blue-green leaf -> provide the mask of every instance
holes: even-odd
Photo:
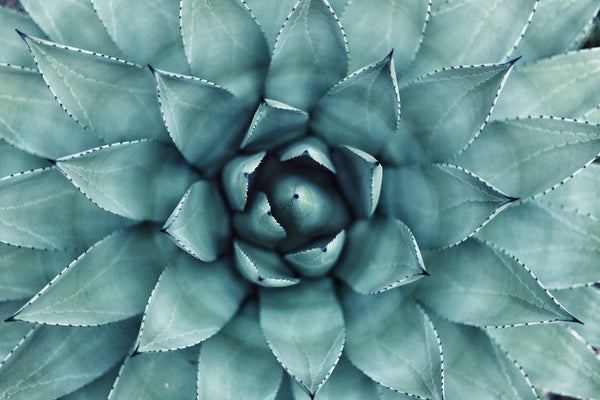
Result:
[[[600,359],[589,345],[568,327],[562,324],[550,324],[519,327],[504,329],[488,329],[488,333],[498,342],[503,349],[523,367],[534,386],[544,388],[555,393],[581,398],[597,399],[600,392]]]
[[[153,70],[164,120],[173,141],[187,161],[195,165],[206,174],[211,176],[215,175],[235,152],[241,139],[247,119],[243,112],[240,102],[228,91],[210,82],[193,77],[176,75],[160,71]]]
[[[240,241],[234,241],[234,247],[235,263],[239,271],[245,278],[254,283],[266,287],[284,287],[296,285],[301,281],[297,278],[295,278],[289,267],[285,264],[279,255],[273,251],[269,251]]]
[[[181,0],[181,25],[183,41],[187,57],[194,73],[200,77],[216,83],[230,90],[248,107],[255,107],[261,94],[269,63],[269,52],[265,37],[245,3],[239,0]]]
[[[246,0],[246,2],[255,17],[266,37],[268,45],[269,52],[273,49],[277,36],[283,25],[285,20],[297,2],[297,0],[279,0],[275,1],[255,0]]]
[[[246,205],[250,184],[250,176],[255,173],[267,152],[263,151],[255,154],[239,156],[229,161],[222,171],[222,183],[230,208],[235,211],[243,211]]]
[[[198,348],[148,354],[141,354],[127,359],[120,370],[119,375],[108,397],[109,400],[172,400],[193,399],[195,394],[195,382],[197,370]]]
[[[322,96],[335,84],[345,77],[347,72],[348,56],[347,44],[342,27],[330,6],[325,0],[300,0],[286,20],[280,31],[275,44],[266,82],[266,96],[310,112]]]
[[[479,326],[508,326],[557,321],[573,321],[572,316],[559,304],[522,263],[501,251],[476,240],[471,239],[453,248],[425,253],[425,262],[431,276],[418,282],[418,288],[415,295],[418,300],[444,318],[457,322]]]
[[[26,69],[0,65],[0,89],[3,101],[0,110],[0,137],[20,149],[37,156],[53,159],[101,145],[99,140],[76,124],[59,106],[38,71]]]
[[[147,138],[152,138],[167,141],[168,136],[160,115],[152,78],[148,71],[137,65],[99,54],[86,51],[23,35],[47,84],[67,112],[86,129],[106,142]]]
[[[316,134],[324,139],[331,145],[349,145],[372,154],[378,154],[389,139],[397,130],[400,117],[400,99],[391,52],[387,57],[354,73],[343,80],[329,90],[317,105],[311,119],[311,128]]]
[[[219,190],[218,186],[215,182],[199,180],[193,184],[183,197],[178,205],[163,226],[163,231],[173,238],[174,242],[181,248],[200,260],[207,262],[215,261],[219,255],[224,253],[230,245],[231,235],[229,221],[229,214]]]
[[[332,162],[331,156],[327,145],[317,138],[313,137],[309,137],[298,141],[286,147],[281,151],[280,160],[285,161],[302,158],[307,158],[318,165],[323,167],[336,174],[336,169]]]
[[[0,179],[0,238],[0,242],[21,246],[43,249],[63,250],[67,249],[78,249],[82,251],[98,240],[117,229],[129,225],[130,221],[102,210],[88,200],[55,168],[45,168]]]
[[[0,320],[5,322],[0,322],[0,361],[5,359],[7,355],[9,355],[11,351],[28,332],[32,329],[33,325],[17,321],[4,321],[14,314],[22,305],[23,301],[4,301],[0,303]]]
[[[139,335],[137,352],[151,352],[171,350],[194,346],[215,334],[231,319],[238,309],[239,305],[247,293],[247,284],[236,275],[230,258],[224,258],[212,263],[203,263],[182,252],[162,274],[147,305]]]
[[[273,400],[278,392],[282,376],[282,370],[276,359],[271,352],[262,334],[258,320],[258,312],[256,302],[250,302],[223,329],[223,330],[201,346],[198,369],[197,400]]]
[[[302,387],[312,398],[327,380],[338,362],[344,346],[345,336],[344,320],[341,307],[334,293],[334,286],[331,280],[324,278],[319,280],[303,281],[300,285],[280,290],[268,289],[260,289],[260,324],[269,346],[283,367]]]
[[[235,213],[233,216],[233,226],[237,234],[243,239],[264,247],[273,248],[286,237],[286,232],[272,214],[270,205],[265,192],[258,192],[251,198],[248,206],[243,213]]]
[[[103,376],[88,384],[82,388],[68,395],[60,398],[62,400],[106,400],[119,371],[120,367],[119,365],[106,372]]]
[[[304,276],[314,277],[325,275],[337,262],[344,248],[345,240],[346,235],[344,229],[332,238],[324,239],[308,245],[292,253],[285,254],[284,259],[290,264],[300,273]]]
[[[335,274],[349,285],[356,291],[363,294],[373,294],[392,289],[420,278],[425,274],[424,264],[417,243],[409,229],[399,219],[377,215],[369,219],[356,220],[348,231],[348,238],[342,258],[336,267]]]
[[[28,67],[35,68],[35,63],[25,45],[15,30],[16,29],[22,32],[25,32],[34,36],[45,38],[44,34],[28,15],[9,8],[4,6],[0,6],[0,41],[2,44],[2,51],[0,54],[0,63],[4,63]]]
[[[26,171],[50,166],[51,164],[46,160],[30,154],[13,146],[0,138],[0,178]]]
[[[398,218],[407,224],[422,249],[440,248],[454,245],[469,237],[497,214],[510,199],[470,172],[459,167],[445,164],[432,164],[428,165],[386,169],[386,178],[383,183],[380,209],[382,213]]]
[[[480,232],[476,237],[486,240],[503,249],[527,265],[547,289],[560,289],[600,282],[600,269],[591,267],[597,264],[600,251],[600,224],[598,219],[592,216],[548,204],[543,204],[536,202],[528,202],[515,207],[511,207],[503,212]]]
[[[577,171],[593,161],[600,153],[600,126],[569,120],[537,117],[535,118],[494,121],[489,124],[482,135],[478,137],[466,151],[453,161],[473,172],[502,191],[514,197],[527,197],[539,194],[556,186],[569,178]]]
[[[389,388],[418,398],[443,400],[443,389],[441,344],[433,325],[427,315],[416,303],[405,296],[400,288],[375,295],[361,295],[345,287],[341,294],[347,328],[347,337],[346,354],[352,363],[373,380]]]
[[[155,227],[142,225],[115,233],[97,243],[62,271],[53,279],[20,310],[14,315],[13,319],[31,322],[62,325],[93,326],[123,320],[141,313],[157,279],[176,249]]]
[[[76,390],[101,376],[123,358],[133,339],[138,321],[134,319],[99,327],[78,328],[70,327],[38,326],[29,333],[0,365],[0,399],[21,400],[43,400],[56,398]]]
[[[554,291],[552,293],[563,306],[579,320],[584,324],[573,325],[572,328],[595,347],[600,347],[600,291],[598,287],[594,286],[588,287],[580,287]]]
[[[137,141],[117,143],[103,146],[56,160],[56,166],[82,193],[98,206],[111,212],[131,219],[142,220],[165,221],[192,182],[198,179],[198,175],[184,161],[174,147],[154,140]]]
[[[179,23],[179,2],[168,0],[146,0],[131,2],[124,0],[90,0],[111,37],[128,58],[128,60],[143,65],[151,64],[156,67],[179,73],[189,73],[189,68],[183,47]]]
[[[121,53],[109,35],[92,5],[92,1],[70,0],[24,0],[19,1],[37,25],[49,36],[50,40],[72,46],[113,56],[120,57]],[[24,31],[29,35],[35,33]]]
[[[382,155],[382,160],[395,165],[446,161],[463,149],[483,130],[495,105],[502,85],[511,69],[513,62],[504,64],[463,67],[444,69],[425,76],[400,89],[400,98],[407,99],[402,106],[402,116],[397,133],[391,138]]]

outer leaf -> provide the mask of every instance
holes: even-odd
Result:
[[[57,160],[55,165],[75,186],[99,207],[131,219],[142,220],[164,221],[175,207],[190,184],[198,178],[197,174],[187,166],[176,150],[171,146],[153,140],[143,140],[112,144],[96,148]]]
[[[579,320],[584,322],[582,325],[574,325],[571,327],[594,347],[600,347],[600,290],[594,286],[589,287],[583,287],[554,291],[553,294],[558,300],[562,304]]]
[[[4,360],[9,355],[11,351],[27,333],[32,329],[32,325],[24,323],[10,321],[12,322],[4,322],[0,323],[0,360]],[[0,303],[0,321],[4,321],[8,318],[22,305],[22,301],[5,301]]]
[[[233,216],[233,226],[236,232],[240,237],[257,245],[269,248],[273,248],[286,237],[286,233],[282,226],[280,225],[272,214],[269,202],[264,192],[257,192],[250,201],[249,205],[244,213],[235,213]]]
[[[421,248],[430,249],[451,246],[460,242],[469,237],[491,219],[510,199],[471,173],[459,167],[443,164],[429,165],[386,169],[386,178],[383,183],[380,209],[384,214],[396,217],[405,222],[415,236]]]
[[[412,400],[415,398],[414,397],[406,395],[407,394],[396,392],[378,384],[377,389],[378,395],[377,399],[380,400]]]
[[[589,266],[597,266],[598,254],[600,250],[600,225],[596,218],[576,212],[550,205],[545,205],[535,202],[529,202],[505,211],[477,236],[494,244],[515,256],[532,270],[547,289],[560,289],[600,282],[600,268]]]
[[[231,235],[229,223],[229,213],[225,205],[224,200],[220,194],[218,185],[214,182],[200,180],[193,184],[183,197],[179,204],[165,223],[162,230],[174,239],[177,245],[195,257],[206,262],[216,261],[218,255],[225,252],[230,244]]]
[[[597,399],[600,392],[600,360],[591,347],[579,337],[573,334],[571,329],[561,324],[554,324],[546,326],[529,326],[506,329],[491,329],[487,331],[507,352],[510,357],[514,357],[525,370],[532,383],[537,387],[541,387],[553,392],[580,398]]]
[[[238,241],[234,241],[234,247],[235,263],[238,270],[245,278],[254,283],[266,287],[281,287],[292,286],[298,284],[300,280],[294,276],[278,254],[249,244]]]
[[[355,147],[372,154],[377,154],[397,130],[400,117],[400,99],[391,52],[387,57],[356,72],[346,78],[330,89],[317,105],[311,119],[311,127],[314,132],[332,145],[347,145]]]
[[[239,156],[231,160],[222,170],[222,184],[231,209],[235,211],[243,211],[246,205],[250,183],[250,176],[255,173],[266,154],[263,150],[262,152],[246,156]]]
[[[239,0],[181,0],[181,25],[183,41],[187,57],[194,73],[201,77],[216,83],[230,90],[247,106],[254,108],[260,96],[269,63],[269,52],[265,37],[245,3]]]
[[[373,380],[391,389],[419,398],[441,400],[443,397],[441,345],[434,328],[426,313],[411,300],[405,297],[401,289],[391,290],[375,296],[358,294],[346,288],[341,294],[348,333],[346,353],[351,362]]]
[[[122,231],[108,237],[97,243],[62,271],[12,317],[15,319],[31,322],[64,325],[92,326],[124,320],[142,312],[147,299],[159,275],[174,252],[174,246],[152,227],[142,226]]]
[[[274,400],[278,391],[282,376],[282,371],[280,366],[270,350],[262,334],[258,320],[257,303],[253,302],[246,305],[239,314],[226,325],[222,331],[202,345],[198,369],[197,400]]]
[[[31,154],[53,159],[97,146],[101,144],[99,140],[81,129],[60,107],[42,79],[38,71],[0,65],[0,87],[2,103],[0,110],[0,136],[13,145]]]
[[[300,285],[282,290],[260,289],[260,324],[269,346],[283,367],[302,387],[312,398],[327,380],[338,362],[344,346],[345,336],[344,320],[341,308],[335,295],[332,281],[325,278],[314,281],[304,281]]]
[[[123,365],[108,398],[110,400],[126,399],[131,400],[173,400],[190,399],[194,398],[197,352],[197,348],[183,350],[139,355],[132,358],[128,358]]]
[[[337,173],[334,165],[333,165],[329,150],[326,144],[314,137],[309,137],[291,144],[282,150],[280,158],[281,161],[287,161],[303,157],[308,158],[316,164],[325,168],[333,173]]]
[[[382,159],[394,165],[403,165],[417,163],[446,161],[463,149],[482,131],[494,107],[502,85],[515,61],[506,64],[460,67],[440,70],[419,79],[400,90],[400,98],[411,100],[404,103],[398,132],[383,150]]]
[[[132,320],[121,322],[101,327],[85,328],[38,326],[25,337],[0,366],[0,399],[23,400],[44,400],[50,398],[56,398],[74,391],[101,376],[122,358],[130,345],[138,321]]]
[[[349,285],[356,291],[363,294],[372,294],[388,290],[413,281],[426,274],[418,245],[409,229],[399,219],[377,215],[369,219],[356,220],[349,230],[346,250],[336,268],[335,274]]]
[[[111,232],[130,223],[122,218],[105,212],[91,203],[55,168],[46,168],[0,179],[0,242],[41,249],[63,250],[68,248],[82,250]]]
[[[0,178],[19,173],[23,171],[46,167],[50,166],[50,162],[32,155],[19,149],[0,139]]]
[[[348,60],[347,44],[342,27],[327,1],[321,0],[299,0],[294,9],[285,21],[275,44],[266,82],[266,96],[310,112],[318,101],[327,91],[331,87],[346,76]]]
[[[74,119],[93,134],[108,142],[148,138],[167,140],[167,134],[161,121],[151,77],[149,73],[137,65],[99,54],[86,51],[23,35],[45,80],[60,103]]]
[[[422,42],[422,36],[429,18],[430,1],[424,0],[401,2],[392,0],[380,1],[376,3],[366,0],[352,0],[348,5],[342,17],[342,24],[348,37],[350,54],[350,70],[355,70],[381,59],[393,49],[395,66],[398,74],[405,70],[413,60]]]
[[[297,385],[297,383],[293,382],[291,377],[287,374],[284,374],[277,396],[274,400],[295,400],[294,396],[292,392],[292,385]]]
[[[279,32],[286,18],[297,2],[297,0],[279,0],[275,2],[260,0],[246,0],[246,2],[255,17],[266,37],[268,45],[269,51],[272,50]]]
[[[179,5],[178,1],[162,0],[149,0],[130,2],[122,0],[90,0],[111,37],[128,58],[130,60],[142,65],[148,64],[174,72],[189,73],[189,67],[185,55],[179,27]]]
[[[137,352],[147,352],[171,350],[192,346],[205,340],[220,330],[235,315],[240,303],[247,293],[247,287],[244,281],[235,275],[231,260],[227,258],[211,263],[202,263],[181,252],[171,266],[166,269],[160,278],[147,305],[139,335]]]
[[[26,47],[15,31],[17,29],[22,32],[26,32],[37,37],[44,37],[44,34],[27,14],[22,13],[4,6],[0,6],[0,41],[2,44],[2,51],[0,55],[0,63],[6,63],[21,66],[35,68],[35,63],[32,58]]]
[[[541,193],[568,179],[576,172],[587,164],[592,162],[600,153],[600,126],[577,122],[540,117],[535,118],[495,121],[487,126],[484,134],[477,138],[469,148],[454,161],[458,164],[472,171],[504,192],[515,197],[527,197]]]
[[[153,70],[164,120],[173,141],[186,160],[200,168],[203,172],[211,176],[216,174],[230,157],[234,154],[240,140],[247,121],[240,104],[230,92],[209,82],[196,78],[169,74],[161,71]]]
[[[94,9],[90,1],[70,0],[24,0],[19,1],[35,22],[53,41],[113,56],[118,57],[122,54],[110,37]],[[35,32],[24,32],[30,34]]]
[[[508,326],[557,321],[573,321],[572,316],[559,304],[522,263],[506,254],[483,243],[471,239],[460,245],[446,250],[426,253],[425,258],[431,277],[420,281],[418,285],[418,291],[415,295],[421,302],[441,316],[450,320],[476,326]]]
[[[337,235],[332,238],[322,240],[311,244],[295,252],[286,254],[284,258],[289,263],[299,272],[304,276],[313,277],[325,275],[337,262],[344,248],[345,240],[345,231],[341,230]]]
[[[531,115],[553,115],[570,118],[579,118],[593,122],[600,123],[600,119],[592,119],[587,117],[597,111],[597,107],[600,103],[600,93],[597,89],[600,85],[600,48],[594,48],[570,53],[543,60],[517,68],[505,87],[494,112],[494,118],[499,119],[505,118],[524,117]]]
[[[531,384],[520,367],[507,357],[505,353],[480,329],[452,323],[437,317],[434,321],[444,347],[445,387],[445,394],[447,399],[480,400],[509,400],[513,399],[526,400],[537,400]]]
[[[61,400],[106,400],[119,371],[119,365],[111,369],[106,374],[75,392],[61,398]]]

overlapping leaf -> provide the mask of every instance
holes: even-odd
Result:
[[[552,293],[557,299],[568,310],[579,320],[584,324],[573,325],[572,328],[589,342],[593,347],[600,347],[600,291],[598,287],[592,286],[588,287],[580,287],[554,291]]]
[[[0,178],[20,173],[19,172],[48,167],[52,165],[46,160],[32,155],[11,145],[0,138]]]
[[[0,41],[2,44],[2,51],[0,54],[0,63],[4,63],[34,68],[35,63],[19,36],[14,30],[17,29],[37,37],[45,38],[44,34],[28,15],[11,9],[4,6],[0,6]]]
[[[4,360],[10,353],[13,349],[28,332],[33,329],[32,325],[21,322],[12,321],[10,322],[4,322],[0,323],[0,360]],[[23,302],[24,301],[4,301],[0,303],[0,321],[4,321],[12,315],[13,315],[15,311],[19,309]]]
[[[295,277],[290,269],[276,252],[266,250],[260,247],[248,244],[241,241],[234,241],[234,248],[235,264],[241,274],[251,282],[261,286],[277,288],[296,285],[301,281]]]

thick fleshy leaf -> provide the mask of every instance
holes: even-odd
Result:
[[[352,74],[330,89],[317,105],[311,119],[311,127],[314,132],[332,145],[347,145],[355,147],[372,154],[378,154],[389,139],[397,130],[400,117],[400,99],[391,52],[387,57]]]
[[[74,251],[50,251],[30,249],[29,248],[0,244],[0,302],[9,300],[26,299],[30,298],[40,290],[65,267],[81,253]]]
[[[550,189],[569,178],[580,169],[594,160],[600,153],[600,126],[569,120],[537,117],[535,118],[494,121],[487,125],[484,133],[463,153],[453,161],[473,172],[502,191],[514,197],[529,197]]]
[[[545,0],[538,3],[530,24],[527,28],[524,36],[520,41],[513,52],[514,55],[523,55],[526,61],[549,57],[577,47],[582,43],[592,27],[592,20],[599,10],[600,6],[596,0],[587,0],[572,2],[566,2],[562,0]]]
[[[270,251],[245,243],[238,241],[234,241],[234,249],[235,263],[240,273],[248,280],[264,287],[284,287],[296,285],[301,281],[297,278],[295,278],[292,272],[285,264],[281,258],[277,253]]]
[[[542,60],[517,68],[511,75],[503,91],[493,115],[495,119],[526,117],[530,115],[550,115],[587,120],[591,122],[600,123],[600,119],[589,119],[588,115],[596,112],[600,101],[600,48],[593,48],[569,53]]]
[[[94,135],[107,142],[148,138],[152,138],[167,141],[168,136],[161,119],[151,74],[140,66],[100,54],[61,45],[51,42],[23,35],[35,59],[42,76],[68,114]]]
[[[230,207],[235,211],[243,211],[246,205],[250,184],[250,176],[255,173],[267,152],[263,151],[252,155],[245,156],[238,156],[227,163],[222,172],[222,185]]]
[[[165,223],[162,230],[173,238],[174,242],[181,248],[200,260],[207,262],[215,261],[219,255],[225,252],[230,245],[231,235],[229,221],[229,214],[219,190],[218,186],[215,182],[199,180],[193,184],[183,197],[179,204]]]
[[[157,279],[176,249],[154,226],[140,226],[121,231],[106,238],[97,243],[62,271],[53,279],[20,310],[14,315],[13,319],[31,322],[62,325],[91,326],[109,323],[126,319],[141,313]]]
[[[184,253],[180,254],[162,274],[147,305],[139,335],[137,352],[152,352],[178,349],[192,346],[205,340],[215,334],[231,319],[238,309],[239,305],[247,293],[247,284],[236,275],[230,258],[224,258],[212,263],[202,263]]]
[[[247,132],[243,139],[240,147],[250,151],[269,150],[287,142],[298,138],[304,135],[307,131],[307,127],[309,116],[306,112],[277,101],[269,99],[264,99],[259,106],[254,115],[253,119]]]
[[[247,304],[236,317],[225,326],[222,331],[202,345],[198,365],[197,400],[273,400],[278,392],[282,376],[282,370],[276,359],[271,352],[262,334],[258,320],[258,312],[256,302]]]
[[[248,207],[244,213],[235,213],[233,216],[233,226],[237,235],[246,240],[258,245],[269,248],[273,248],[286,237],[286,233],[282,226],[280,225],[272,214],[270,205],[265,192],[257,192],[251,200]]]
[[[370,217],[374,212],[378,205],[382,187],[383,171],[381,164],[373,156],[359,149],[348,146],[343,146],[334,151],[334,158],[335,164],[338,169],[336,176],[341,188],[353,210],[355,215],[361,217]]]
[[[32,325],[25,323],[14,321],[8,322],[0,322],[0,361],[5,359],[6,357],[25,335],[32,329]],[[19,309],[23,302],[24,301],[5,301],[0,303],[0,321],[4,321],[12,315]]]
[[[517,327],[508,329],[489,329],[488,333],[499,343],[501,347],[523,367],[532,383],[537,387],[543,388],[556,393],[581,398],[597,399],[600,392],[600,360],[593,349],[568,327],[560,324]]]
[[[302,387],[312,398],[327,380],[339,360],[344,346],[345,336],[344,318],[341,307],[334,293],[334,286],[331,280],[325,278],[314,281],[304,281],[300,285],[282,290],[260,289],[260,324],[269,346],[283,367]]]
[[[378,395],[377,400],[413,400],[416,398],[415,397],[409,396],[403,393],[391,390],[381,385],[378,385],[377,388]]]
[[[350,70],[355,70],[381,59],[393,49],[394,53],[394,63],[399,76],[413,60],[421,44],[423,35],[429,16],[430,1],[420,0],[400,2],[392,0],[374,2],[367,0],[352,0],[348,5],[342,17],[342,24],[348,37],[350,56]]]
[[[323,276],[336,264],[344,248],[346,234],[343,229],[337,235],[332,238],[324,239],[309,245],[304,248],[285,255],[284,259],[294,267],[301,275],[310,277]]]
[[[51,164],[46,160],[32,155],[11,145],[0,138],[0,178],[20,173],[21,172],[50,166]]]
[[[294,381],[292,382],[293,379],[287,374],[283,374],[282,382],[276,397],[275,400],[295,400],[294,396],[292,392],[292,385],[299,385]]]
[[[531,384],[522,369],[509,358],[489,337],[485,332],[480,329],[450,322],[440,318],[434,318],[436,329],[443,344],[444,354],[444,386],[446,399],[479,400],[509,400],[513,399],[526,400],[537,400]]]
[[[156,67],[179,73],[189,73],[189,68],[183,47],[179,25],[179,2],[168,0],[147,0],[131,2],[124,0],[90,0],[111,37],[117,45],[127,56],[128,60],[143,65],[151,64]]]
[[[101,145],[99,140],[76,124],[59,106],[38,71],[26,69],[0,65],[0,87],[2,103],[0,110],[0,137],[16,147],[31,154],[53,159]]]
[[[199,177],[184,161],[174,147],[154,140],[137,141],[117,143],[103,146],[56,160],[56,166],[81,192],[99,207],[128,218],[140,220],[165,221],[192,182]]]
[[[470,239],[458,246],[445,250],[425,253],[425,262],[431,276],[418,282],[418,290],[415,295],[418,300],[441,316],[450,320],[476,326],[509,326],[558,321],[572,321],[572,316],[559,304],[522,263],[501,251],[476,240]]]
[[[261,94],[269,63],[269,52],[265,37],[245,3],[239,0],[181,0],[181,30],[186,53],[193,72],[200,77],[216,83],[230,90],[247,106],[254,108]]]
[[[308,137],[292,144],[283,149],[280,156],[280,161],[287,161],[302,158],[307,158],[318,165],[323,167],[336,174],[336,169],[332,162],[329,150],[326,144],[314,137]]]
[[[348,238],[342,258],[336,267],[335,274],[349,285],[356,291],[363,294],[373,294],[392,289],[420,278],[425,274],[424,264],[416,241],[407,226],[396,218],[377,215],[369,219],[356,220],[348,231]]]
[[[342,357],[330,377],[315,396],[314,400],[354,400],[377,399],[377,384],[370,379],[350,363],[346,357]],[[299,385],[292,386],[295,400],[312,400],[302,389]]]
[[[384,214],[396,217],[407,224],[422,249],[438,248],[455,245],[469,237],[491,219],[510,199],[470,172],[459,167],[445,164],[432,164],[428,165],[386,169],[386,178],[383,183],[380,209]]]
[[[533,202],[529,202],[507,209],[480,232],[477,237],[486,240],[503,249],[527,265],[547,289],[560,289],[600,282],[600,268],[597,261],[600,250],[600,224],[597,218],[556,206]]]
[[[504,64],[462,67],[444,69],[418,79],[400,90],[400,98],[407,99],[402,106],[402,116],[397,133],[391,139],[383,151],[382,160],[395,165],[446,161],[466,147],[483,129],[494,107],[502,86],[514,62]]]
[[[600,291],[598,287],[594,286],[582,287],[553,291],[552,293],[563,306],[579,320],[584,323],[581,325],[574,325],[571,327],[593,346],[597,348],[600,347]]]
[[[106,373],[101,377],[92,382],[80,389],[68,395],[60,398],[62,400],[106,400],[119,371],[120,367],[119,364]]]
[[[100,327],[76,328],[70,327],[38,326],[25,337],[0,366],[0,398],[15,400],[45,400],[51,398],[56,398],[76,390],[101,376],[123,358],[133,339],[138,320],[127,320],[122,322]]]
[[[4,63],[28,67],[35,68],[35,63],[22,40],[14,30],[17,29],[37,37],[44,37],[44,34],[28,15],[9,8],[4,6],[0,6],[0,41],[2,44],[2,50],[0,54],[0,63]]]
[[[196,362],[198,352],[197,348],[149,354],[141,354],[127,359],[121,369],[108,398],[110,400],[126,399],[131,400],[172,400],[193,399],[195,394],[195,381],[197,370]]]
[[[20,2],[27,12],[39,27],[48,35],[51,40],[68,45],[113,56],[120,57],[121,53],[107,32],[102,22],[93,7],[91,1],[71,0],[22,0]],[[29,35],[35,33],[24,31]]]
[[[285,21],[274,46],[273,54],[266,81],[266,96],[306,111],[311,111],[321,97],[334,85],[346,76],[348,60],[347,44],[341,24],[328,3],[323,0],[300,0]]]
[[[242,135],[247,120],[242,111],[241,105],[230,92],[210,82],[196,78],[170,74],[165,72],[153,70],[164,120],[173,141],[187,161],[195,165],[208,175],[215,175],[235,152]]]
[[[345,354],[354,365],[372,379],[385,386],[399,392],[424,399],[442,400],[443,396],[441,344],[432,323],[427,315],[415,302],[404,296],[402,289],[393,289],[377,295],[361,295],[345,287],[341,294],[347,328],[347,342]]]
[[[420,49],[410,70],[414,77],[449,65],[472,65],[487,62],[501,62],[511,53],[517,44],[535,12],[535,8],[539,0],[516,0],[500,3],[496,0],[483,0],[475,2],[466,0],[448,2],[437,2],[444,4],[435,8],[431,14]]]
[[[117,229],[132,223],[123,218],[101,210],[87,199],[55,168],[45,168],[0,179],[0,242],[21,246],[43,249],[61,250],[66,249],[78,249],[82,251],[98,240]]]
[[[285,20],[297,2],[297,0],[280,0],[273,2],[274,1],[254,0],[246,0],[246,2],[255,17],[266,37],[269,51],[273,49],[277,37],[280,30],[283,25]]]

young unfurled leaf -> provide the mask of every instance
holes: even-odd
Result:
[[[317,138],[313,137],[309,137],[298,141],[286,147],[281,151],[280,160],[282,161],[286,161],[303,158],[307,158],[312,162],[327,169],[333,173],[336,173],[336,169],[332,161],[329,149],[326,144]]]
[[[263,150],[262,152],[246,156],[239,156],[232,159],[222,170],[222,183],[224,191],[231,209],[235,211],[243,211],[246,205],[250,184],[250,175],[255,173],[266,154]]]
[[[262,248],[239,241],[234,241],[234,247],[235,265],[243,276],[250,281],[260,286],[276,288],[296,285],[301,281],[294,277],[293,273],[276,252],[266,250]]]
[[[246,210],[242,213],[235,213],[233,216],[233,226],[236,232],[242,239],[267,248],[273,248],[283,240],[286,236],[286,232],[272,214],[270,204],[266,195],[264,192],[257,192],[250,201]]]
[[[292,253],[289,253],[284,256],[285,260],[289,263],[299,272],[305,276],[313,277],[325,275],[337,262],[344,248],[345,240],[346,235],[344,229],[332,238],[324,239],[308,245]]]

